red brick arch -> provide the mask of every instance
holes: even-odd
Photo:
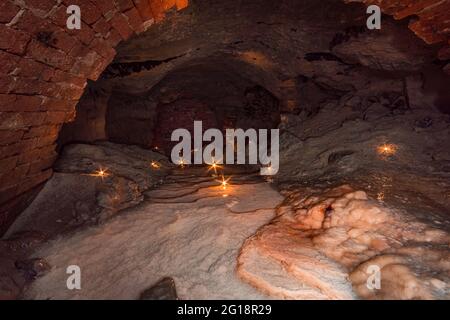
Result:
[[[165,11],[173,8],[182,9],[188,5],[188,0],[28,0],[21,1],[2,0],[0,4],[0,235],[15,217],[15,216],[27,203],[27,199],[32,197],[32,190],[50,177],[52,173],[52,165],[56,157],[55,143],[62,124],[74,118],[76,105],[84,90],[87,80],[96,80],[113,59],[116,53],[114,49],[118,43],[129,38],[134,34],[142,32],[153,23],[163,19]],[[66,8],[73,4],[81,7],[82,30],[68,30],[66,26],[67,17]]]

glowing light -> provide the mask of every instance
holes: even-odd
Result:
[[[220,168],[221,168],[221,166],[217,164],[217,163],[214,159],[211,165],[210,163],[209,169],[208,167],[208,171],[213,170],[216,175],[217,173],[217,169]]]
[[[99,177],[103,179],[104,178],[108,176],[109,176],[109,174],[106,169],[99,168],[101,169],[98,170],[94,173],[91,175],[94,176]]]
[[[397,146],[394,144],[383,144],[377,147],[377,153],[383,156],[390,156],[394,155],[397,151]]]
[[[379,192],[377,195],[377,200],[379,201],[383,201],[384,199],[384,195],[385,197],[384,192]]]
[[[158,162],[154,161],[151,162],[151,167],[155,169],[159,169],[161,166]]]
[[[221,180],[216,180],[220,183],[223,190],[226,190],[229,184],[228,181],[232,178],[225,179],[225,178],[222,174]]]
[[[178,165],[179,164],[181,168],[184,168],[186,164],[186,161],[182,158],[178,161]]]

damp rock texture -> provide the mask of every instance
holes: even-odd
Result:
[[[278,298],[295,299],[449,299],[450,253],[449,247],[450,235],[437,224],[431,225],[418,221],[406,213],[387,207],[369,199],[365,192],[353,190],[349,185],[326,190],[300,190],[289,194],[285,201],[277,210],[277,217],[269,224],[263,227],[253,236],[246,241],[239,254],[237,272],[242,279],[263,291]],[[376,288],[372,287],[371,268],[376,268],[380,273],[380,286]]]
[[[28,299],[138,299],[149,286],[168,276],[174,280],[179,299],[264,299],[271,298],[239,279],[235,269],[238,252],[244,241],[275,216],[275,208],[283,200],[282,196],[257,176],[246,174],[234,174],[229,186],[225,191],[206,168],[186,168],[175,171],[167,177],[166,184],[148,192],[148,199],[136,207],[128,209],[101,225],[83,229],[52,240],[33,254],[45,259],[52,267],[51,271],[34,281],[23,294]],[[68,290],[66,286],[66,269],[68,265],[78,265],[82,273],[81,290]]]
[[[156,152],[133,146],[120,145],[106,142],[99,142],[95,144],[79,144],[69,145],[65,147],[55,167],[56,172],[44,187],[37,197],[8,231],[7,235],[32,228],[40,231],[52,237],[59,233],[63,233],[84,225],[102,222],[113,216],[122,210],[138,205],[144,200],[144,192],[162,183],[172,165],[167,161],[166,157]]]

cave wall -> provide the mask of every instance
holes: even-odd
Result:
[[[108,140],[119,143],[138,145],[148,148],[152,146],[154,125],[156,121],[156,103],[148,97],[148,94],[135,95],[122,92],[113,92],[108,104],[104,119],[106,135]]]
[[[116,53],[114,48],[120,41],[128,39],[135,34],[142,32],[154,22],[162,21],[164,12],[174,7],[181,10],[187,6],[187,0],[72,0],[68,1],[46,0],[26,0],[22,1],[4,0],[0,6],[0,111],[0,235],[26,203],[35,188],[51,176],[57,138],[61,124],[74,119],[76,106],[85,88],[87,79],[96,80],[113,59]],[[70,30],[66,29],[67,5],[76,4],[82,8],[82,30]]]
[[[87,88],[77,105],[76,116],[74,120],[63,125],[59,134],[57,144],[57,150],[61,149],[65,144],[75,142],[92,142],[107,139],[107,134],[105,128],[106,113],[109,100],[111,96],[111,92],[106,88],[97,88],[93,82]]]

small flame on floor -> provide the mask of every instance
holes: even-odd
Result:
[[[99,177],[103,179],[104,178],[110,175],[107,171],[107,169],[103,169],[101,168],[94,173],[91,175],[94,176]]]
[[[209,171],[213,170],[215,175],[217,175],[217,169],[219,169],[222,167],[219,165],[218,164],[213,158],[212,164],[209,165],[208,171]]]
[[[154,161],[151,162],[151,167],[155,169],[159,169],[161,166],[158,162]]]
[[[226,190],[229,185],[228,181],[232,178],[225,179],[225,178],[222,174],[221,180],[216,180],[220,183],[223,190]]]
[[[381,192],[377,193],[377,200],[379,201],[383,201],[385,196],[384,193],[385,192]]]
[[[377,153],[383,156],[390,156],[394,155],[397,151],[398,148],[397,145],[393,144],[383,144],[377,147]]]
[[[182,157],[178,162],[179,166],[182,168],[184,168],[186,164],[186,162]]]

